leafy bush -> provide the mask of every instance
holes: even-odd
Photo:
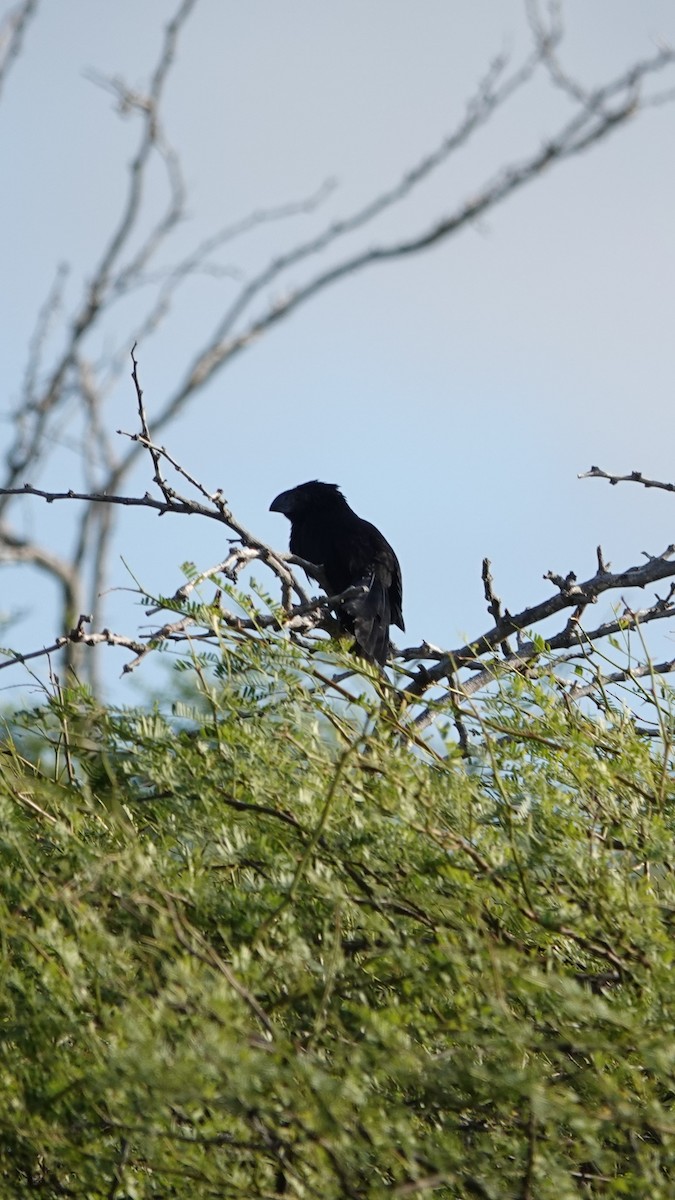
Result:
[[[673,943],[673,808],[669,741],[641,737],[630,714],[605,706],[595,717],[564,705],[547,679],[505,681],[484,704],[462,714],[469,750],[450,735],[454,713],[439,713],[434,735],[424,744],[405,732],[384,686],[371,676],[363,696],[351,699],[343,684],[326,687],[321,670],[281,638],[227,646],[217,667],[194,660],[195,700],[172,713],[101,710],[84,695],[62,696],[18,722],[32,733],[30,747],[15,726],[0,763],[2,1016],[0,1168],[6,1195],[91,1198],[276,1197],[366,1198],[420,1195],[459,1198],[673,1197],[675,1186]]]

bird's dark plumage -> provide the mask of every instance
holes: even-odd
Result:
[[[384,666],[389,649],[389,625],[394,624],[404,631],[402,608],[402,584],[399,562],[392,548],[376,527],[356,514],[350,507],[337,486],[317,481],[310,481],[277,495],[269,509],[284,514],[291,522],[290,552],[322,568],[330,593],[336,595],[360,583],[367,587],[366,593],[341,603],[338,617],[345,630],[355,636],[354,650],[365,658]]]

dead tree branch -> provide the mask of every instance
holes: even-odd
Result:
[[[662,579],[675,576],[675,564],[671,560],[675,552],[675,545],[669,545],[661,555],[650,557],[646,563],[616,573],[600,572],[579,584],[572,572],[565,579],[550,572],[546,576],[558,585],[557,594],[512,616],[503,617],[501,622],[473,641],[444,654],[430,666],[422,665],[418,675],[405,689],[410,695],[420,697],[433,685],[444,679],[453,677],[457,670],[475,663],[501,643],[509,634],[520,634],[533,628],[568,608],[595,603],[600,595],[609,591],[619,591],[631,587],[643,588]],[[558,650],[572,647],[590,639],[574,622],[558,633],[546,638],[546,646]],[[541,653],[541,648],[530,642],[520,645],[516,654],[511,656],[501,665],[521,663]],[[594,635],[596,639],[630,627],[631,617],[627,616],[614,622],[604,623]],[[399,652],[403,661],[426,657],[418,653],[422,646]],[[654,616],[645,618],[651,620],[670,613],[663,601],[657,599]]]
[[[646,488],[655,488],[675,493],[675,484],[646,478],[641,471],[633,471],[626,475],[621,475],[613,473],[608,473],[596,466],[592,466],[587,472],[581,473],[576,477],[580,479],[594,478],[605,479],[613,485],[624,482],[637,483]]]

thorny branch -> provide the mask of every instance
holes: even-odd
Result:
[[[253,235],[260,226],[314,214],[332,191],[330,182],[306,199],[255,210],[206,237],[172,266],[158,260],[186,211],[186,193],[178,156],[165,133],[162,107],[180,38],[198,0],[181,0],[165,28],[146,88],[89,75],[113,96],[118,114],[140,126],[120,208],[72,307],[65,303],[66,266],[60,268],[37,319],[21,390],[12,414],[0,492],[0,562],[29,564],[51,574],[62,592],[59,628],[77,628],[77,613],[91,612],[94,629],[105,629],[101,605],[116,514],[122,506],[144,507],[162,513],[201,515],[225,524],[233,535],[232,551],[224,562],[201,573],[198,583],[222,574],[232,583],[252,560],[262,561],[280,581],[287,620],[307,620],[303,606],[313,603],[291,568],[299,566],[321,582],[320,564],[302,564],[272,550],[237,521],[220,492],[207,492],[155,439],[213,378],[261,336],[338,281],[354,278],[364,269],[437,247],[551,168],[593,147],[650,108],[673,100],[673,92],[660,83],[675,63],[675,51],[665,47],[594,88],[582,87],[562,63],[564,40],[558,5],[548,5],[546,18],[534,0],[525,1],[533,41],[521,60],[512,64],[503,54],[493,58],[455,126],[408,171],[351,212],[282,250],[251,275],[217,257],[224,248]],[[490,174],[471,196],[457,199],[424,228],[412,229],[395,241],[377,241],[380,218],[403,204],[542,74],[567,94],[571,107],[542,144]],[[514,616],[501,608],[486,565],[483,587],[494,626],[474,642],[450,652],[425,646],[404,649],[397,658],[414,696],[454,679],[457,670],[486,671],[485,659],[499,646],[504,665],[530,653],[523,631],[562,611],[574,610],[557,637],[561,648],[574,646],[583,611],[604,589],[650,584],[672,572],[665,554],[647,566],[612,576],[599,563],[598,576],[583,584],[551,574],[557,595]],[[183,285],[200,273],[208,273],[235,292],[212,313],[212,328],[187,361],[175,387],[154,414],[151,438],[134,361],[140,428],[121,454],[110,437],[106,406],[123,370],[129,345],[156,337]],[[22,534],[15,519],[28,497],[80,501],[72,552],[67,559]],[[80,449],[81,485],[57,492],[39,488],[38,471],[62,437]],[[0,52],[0,85],[18,54],[27,24],[38,9],[37,0],[27,0],[13,9],[2,28],[5,54]],[[158,496],[124,496],[123,483],[132,465],[143,452],[151,454]],[[96,655],[82,657],[83,638],[66,637],[66,665],[99,686]],[[110,314],[143,288],[150,298],[139,318],[137,307],[124,336],[110,324]],[[169,466],[197,496],[181,496],[163,477]],[[164,193],[158,207],[149,184],[157,165],[163,170]],[[174,604],[186,603],[197,581],[176,590]],[[359,232],[370,239],[367,247],[352,249],[350,239]],[[99,359],[93,347],[113,340],[115,347]],[[317,611],[326,628],[330,621],[325,605]],[[412,671],[405,665],[416,660],[423,665]],[[515,634],[518,642],[514,651],[507,639]]]

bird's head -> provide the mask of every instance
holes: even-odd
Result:
[[[283,513],[290,521],[306,512],[314,512],[326,508],[333,508],[337,505],[344,506],[346,502],[337,485],[313,480],[299,485],[277,495],[270,505],[270,511]]]

